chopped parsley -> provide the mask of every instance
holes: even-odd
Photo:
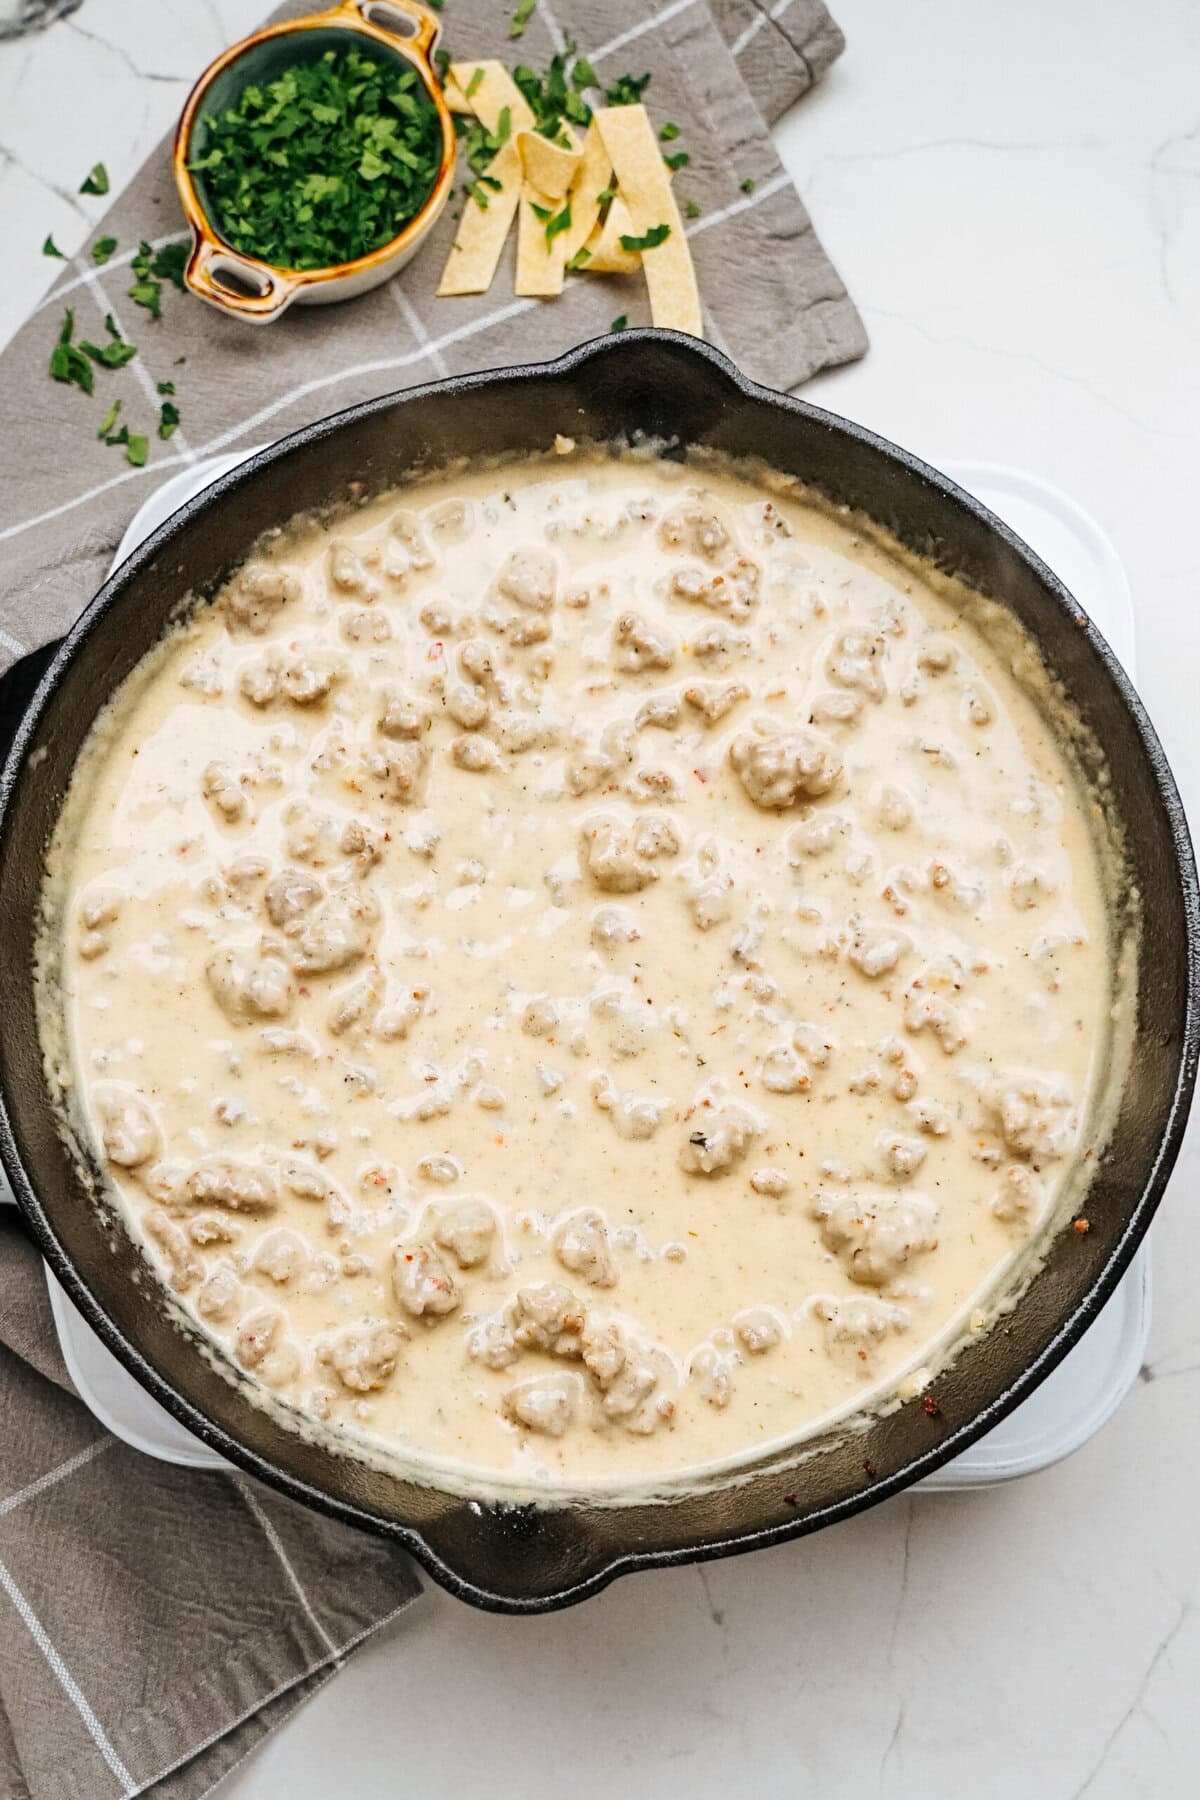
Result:
[[[660,131],[659,136],[661,141],[666,142],[672,141],[680,135],[680,128],[676,123],[668,122],[663,125]]]
[[[520,0],[510,20],[509,33],[510,39],[516,39],[522,36],[529,20],[536,8],[539,0]]]
[[[651,75],[648,73],[640,77],[634,77],[627,75],[620,77],[614,87],[606,91],[606,103],[612,106],[641,103],[643,95],[651,80]]]
[[[598,205],[603,208],[610,204],[615,197],[617,192],[617,185],[612,183],[601,191],[596,197]]]
[[[147,435],[130,433],[127,426],[122,425],[119,431],[106,435],[104,441],[109,447],[121,445],[125,447],[126,462],[135,467],[145,466],[148,454],[149,442]]]
[[[756,182],[750,178],[746,178],[740,184],[741,191],[746,195],[750,195],[754,193],[756,186]]]
[[[684,150],[675,153],[664,155],[663,159],[666,166],[673,171],[688,165],[690,161],[690,154]]]
[[[482,66],[478,66],[474,70],[465,92],[465,97],[470,100],[483,82],[485,72]]]
[[[566,269],[572,271],[582,269],[591,258],[592,252],[584,246],[581,246],[566,263]]]
[[[559,213],[549,219],[545,227],[545,235],[547,246],[551,245],[555,237],[571,227],[571,208],[569,200]]]
[[[397,68],[356,48],[326,51],[317,59],[293,64],[268,83],[246,87],[234,105],[204,119],[205,130],[188,166],[201,180],[205,200],[221,235],[232,248],[282,268],[314,269],[354,260],[388,243],[422,207],[436,180],[441,165],[441,134],[437,114],[415,70]]]
[[[578,92],[598,85],[597,76],[591,63],[585,58],[579,58],[575,63],[570,78],[572,87]]]
[[[626,314],[620,314],[611,321],[610,327],[610,331],[615,333],[622,331],[628,327],[628,318]]]
[[[98,365],[110,369],[122,368],[138,354],[136,347],[124,340],[110,313],[105,319],[105,326],[111,341],[100,348],[90,341],[81,341],[79,348]]]
[[[156,392],[160,395],[174,395],[176,391],[175,384],[171,381],[161,381],[156,384]]]
[[[158,437],[163,440],[169,439],[180,422],[180,414],[174,402],[168,399],[163,401],[160,411],[158,427]]]
[[[690,219],[695,219],[701,217],[701,210],[700,206],[696,200],[689,198],[686,203],[685,208],[686,217]]]
[[[80,187],[79,192],[86,195],[106,195],[109,191],[110,185],[108,173],[103,162],[97,162],[88,173]]]
[[[117,399],[113,403],[105,417],[97,434],[97,439],[106,440],[114,429],[121,406],[121,400]]]
[[[550,208],[544,207],[530,200],[531,210],[544,226],[547,246],[551,245],[555,237],[570,227],[571,221],[571,209],[569,201],[557,214]]]
[[[106,263],[118,246],[118,240],[111,236],[106,236],[99,239],[92,247],[92,254],[93,260],[98,266]]]
[[[54,242],[52,235],[47,235],[42,248],[43,256],[66,260],[65,254],[60,250]]]
[[[499,128],[496,133],[489,132],[480,120],[468,121],[461,115],[455,115],[455,125],[460,144],[474,179],[464,190],[483,210],[487,209],[488,200],[484,187],[499,191],[501,183],[487,173],[492,160],[505,138]],[[496,124],[511,131],[511,113],[509,108],[503,108]]]
[[[656,248],[670,236],[670,225],[664,222],[651,227],[641,237],[622,233],[620,240],[622,248],[628,252],[642,252]]]
[[[161,283],[147,279],[135,282],[127,291],[129,296],[137,304],[146,308],[156,320],[161,317]]]
[[[49,373],[55,380],[77,386],[90,397],[94,390],[94,373],[91,363],[84,351],[72,342],[74,327],[74,312],[68,307],[64,312],[63,322],[49,361]]]
[[[136,279],[127,294],[138,304],[146,308],[156,320],[161,317],[161,285],[163,280],[170,280],[182,291],[184,287],[184,270],[187,259],[187,246],[180,244],[166,244],[156,250],[149,242],[142,240],[130,267]]]
[[[526,65],[519,65],[512,71],[514,82],[534,113],[535,131],[553,141],[566,143],[562,128],[564,119],[584,127],[591,122],[592,110],[580,96],[579,88],[588,84],[579,76],[580,62],[574,64],[568,77],[569,52],[554,55],[544,77]],[[586,71],[590,74],[590,66],[585,64]]]
[[[188,246],[182,243],[168,243],[161,246],[154,254],[151,265],[152,273],[159,278],[171,281],[181,292],[185,291],[184,271],[188,260]]]

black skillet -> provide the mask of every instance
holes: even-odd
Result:
[[[54,657],[23,712],[0,784],[0,1156],[38,1245],[73,1301],[114,1354],[173,1415],[219,1453],[299,1500],[402,1542],[441,1583],[474,1605],[526,1613],[576,1602],[629,1570],[733,1553],[818,1529],[888,1497],[955,1456],[1028,1394],[1079,1339],[1113,1290],[1155,1211],[1177,1153],[1193,1089],[1197,1061],[1198,902],[1196,870],[1178,791],[1151,724],[1111,651],[1057,579],[1004,525],[939,474],[861,428],[748,382],[718,353],[677,334],[644,330],[586,345],[555,362],[463,377],[367,402],[298,432],[212,484],[137,549],[103,587]],[[35,1025],[31,959],[44,853],[76,756],[99,706],[158,636],[169,611],[187,591],[210,597],[262,533],[300,510],[334,503],[358,483],[379,491],[450,458],[546,446],[555,432],[601,440],[638,434],[763,458],[877,520],[901,540],[1009,606],[1037,642],[1099,748],[1082,747],[1085,775],[1103,771],[1125,834],[1142,931],[1136,1051],[1122,1086],[1116,1123],[1086,1199],[1090,1231],[1061,1233],[1013,1316],[938,1377],[933,1411],[917,1398],[858,1433],[834,1434],[803,1464],[766,1458],[743,1480],[661,1505],[559,1508],[479,1504],[386,1476],[306,1441],[254,1407],[207,1362],[169,1317],[133,1246],[106,1206],[87,1198],[49,1112]]]

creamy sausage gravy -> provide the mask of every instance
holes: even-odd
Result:
[[[559,439],[559,455],[420,483],[326,527],[299,526],[270,545],[130,679],[93,736],[59,829],[47,917],[62,975],[41,994],[50,1059],[151,1263],[254,1386],[365,1452],[507,1481],[602,1486],[746,1458],[888,1393],[974,1325],[1049,1222],[1096,1142],[1090,1104],[1106,1055],[1114,987],[1093,811],[1040,712],[954,596],[782,480],[582,451]]]

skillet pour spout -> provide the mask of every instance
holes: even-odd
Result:
[[[1008,528],[939,473],[861,427],[750,382],[715,350],[676,333],[645,329],[586,344],[555,361],[465,376],[371,400],[302,429],[221,478],[181,509],[118,568],[57,651],[23,714],[0,779],[0,988],[7,1005],[0,1045],[0,1159],[42,1252],[74,1302],[113,1353],[164,1407],[220,1454],[299,1501],[401,1543],[446,1587],[475,1605],[516,1614],[572,1604],[629,1570],[726,1555],[819,1529],[896,1493],[963,1450],[1031,1392],[1079,1339],[1114,1289],[1159,1203],[1179,1147],[1197,1073],[1200,900],[1192,848],[1175,782],[1145,711],[1107,645],[1057,578]],[[1113,1126],[1088,1191],[1088,1233],[1059,1233],[1004,1328],[970,1343],[938,1378],[932,1412],[918,1398],[807,1442],[803,1459],[780,1451],[709,1483],[650,1497],[508,1504],[389,1474],[293,1431],[200,1355],[105,1198],[99,1169],[80,1169],[55,1124],[37,1031],[33,965],[45,855],[79,751],[104,701],[155,642],[187,595],[210,599],[262,535],[303,510],[323,511],[455,460],[546,449],[555,436],[649,444],[670,457],[698,447],[762,461],[875,521],[903,544],[1004,605],[1028,632],[1085,730],[1074,747],[1084,775],[1103,781],[1108,808],[1123,828],[1128,878],[1113,907],[1137,918],[1141,945],[1134,1050],[1122,1079]]]

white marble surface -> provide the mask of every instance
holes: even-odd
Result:
[[[229,1800],[428,1791],[540,1800],[569,1788],[575,1800],[741,1792],[820,1794],[822,1800],[1012,1800],[1189,1800],[1200,1791],[1200,1544],[1194,1488],[1200,1477],[1200,1323],[1194,1297],[1200,1266],[1200,1132],[1194,1129],[1156,1233],[1156,1309],[1147,1376],[1106,1430],[1071,1461],[1017,1486],[982,1493],[902,1499],[816,1539],[719,1565],[627,1580],[572,1614],[526,1622],[474,1616],[438,1595],[366,1650],[220,1790]],[[814,382],[810,395],[922,451],[1024,464],[1073,492],[1111,532],[1132,576],[1140,623],[1141,685],[1188,800],[1200,817],[1200,736],[1194,725],[1200,637],[1195,530],[1200,434],[1200,17],[1194,0],[1145,0],[1135,13],[1100,0],[1011,0],[1003,7],[964,6],[961,0],[839,0],[850,48],[829,79],[779,130],[780,146],[866,319],[874,347],[863,364]],[[0,47],[0,341],[14,328],[54,272],[38,253],[47,228],[71,251],[97,215],[73,193],[85,168],[103,155],[117,187],[173,118],[189,79],[215,50],[255,21],[257,0],[88,0],[74,20],[25,45]]]

